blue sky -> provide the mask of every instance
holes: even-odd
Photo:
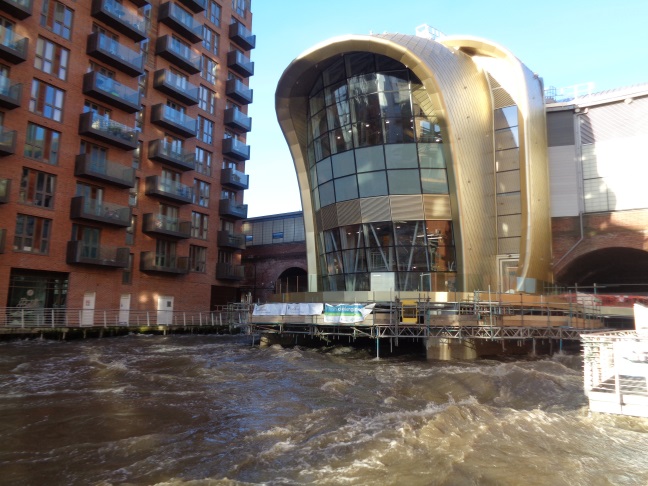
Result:
[[[252,130],[247,139],[251,147],[251,158],[245,166],[250,178],[250,188],[245,194],[249,217],[302,210],[293,161],[276,119],[274,104],[274,94],[280,76],[294,58],[316,44],[338,35],[395,32],[414,35],[417,26],[427,24],[448,35],[470,35],[492,40],[509,49],[525,64],[544,79],[545,86],[563,87],[592,82],[598,91],[648,82],[648,0],[599,1],[547,0],[540,2],[501,0],[399,0],[328,0],[324,2],[307,2],[303,0],[252,0],[253,32],[257,37],[257,47],[250,53],[255,65],[255,75],[249,80],[254,92],[254,101],[248,111],[253,120]]]

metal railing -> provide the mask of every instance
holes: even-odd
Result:
[[[0,309],[0,328],[72,328],[145,327],[151,326],[188,327],[240,326],[248,323],[248,307],[244,305],[236,305],[218,306],[212,311],[125,310],[115,309],[50,308],[32,307],[8,307]]]

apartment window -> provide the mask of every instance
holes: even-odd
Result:
[[[73,11],[58,1],[48,0],[43,0],[40,21],[40,25],[48,29],[54,33],[68,40],[71,38],[71,30],[73,22]]]
[[[82,245],[81,256],[84,258],[90,258],[97,259],[100,255],[100,246],[101,230],[98,228],[74,224],[72,228],[72,241],[79,241],[83,243]]]
[[[141,132],[143,131],[143,129],[145,121],[145,114],[146,108],[142,104],[142,109],[136,112],[135,115],[135,129]]]
[[[90,61],[89,65],[88,72],[97,72],[108,78],[113,79],[115,78],[115,72],[104,67],[92,61]]]
[[[122,284],[126,284],[127,285],[132,283],[133,265],[134,257],[133,253],[129,254],[128,259],[127,267],[122,270]]]
[[[208,215],[194,211],[192,214],[192,218],[191,237],[199,239],[207,240],[208,234]]]
[[[67,69],[70,51],[61,46],[41,37],[37,39],[34,67],[46,73],[51,74],[63,80],[67,79]]]
[[[213,138],[214,122],[211,121],[201,116],[197,116],[198,126],[198,139],[203,142],[207,144],[212,144]]]
[[[48,254],[48,249],[52,220],[50,219],[36,217],[22,214],[17,214],[16,226],[13,249],[17,251],[41,254]]]
[[[132,168],[137,170],[140,169],[141,164],[142,152],[142,141],[138,141],[137,147],[132,153]]]
[[[126,228],[126,236],[125,241],[126,245],[130,245],[128,246],[134,245],[135,241],[135,230],[137,223],[137,216],[135,215],[131,215],[131,219],[129,227]]]
[[[203,47],[208,51],[218,56],[219,45],[220,41],[220,36],[214,31],[205,25],[203,25]]]
[[[195,152],[196,163],[195,166],[195,171],[199,173],[207,176],[211,176],[212,153],[199,147],[196,147]]]
[[[218,66],[216,62],[203,54],[202,59],[202,63],[201,70],[202,68],[201,76],[208,82],[214,84],[216,83],[217,73]]]
[[[232,264],[234,261],[234,255],[232,252],[223,250],[219,250],[218,253],[218,261],[219,263],[223,263]]]
[[[84,103],[84,112],[93,112],[99,115],[109,118],[111,114],[111,110],[86,99]]]
[[[135,178],[135,182],[134,187],[129,189],[129,206],[132,207],[137,207],[138,201],[138,193],[140,180],[139,178]]]
[[[138,77],[138,86],[140,98],[142,98],[146,96],[147,91],[148,71],[146,71],[146,72]]]
[[[215,108],[215,94],[213,91],[202,85],[200,85],[199,92],[199,108],[213,115]]]
[[[56,176],[51,174],[27,168],[23,168],[20,186],[19,199],[20,203],[46,208],[52,209],[54,205],[54,200]]]
[[[150,39],[146,39],[142,41],[141,41],[139,45],[139,48],[142,59],[142,66],[146,66],[148,60],[149,40]]]
[[[61,133],[32,123],[28,123],[24,152],[24,156],[32,158],[52,165],[56,165],[58,161],[58,153]]]
[[[155,265],[161,267],[176,267],[176,252],[177,246],[176,242],[167,240],[157,239],[156,244]]]
[[[194,179],[194,193],[193,195],[194,199],[193,203],[203,207],[209,207],[209,202],[210,184],[198,179]]]
[[[207,248],[199,246],[194,245],[190,245],[189,257],[190,267],[190,271],[194,272],[205,273],[206,271]]]
[[[221,189],[221,200],[228,200],[235,201],[236,197],[236,192],[225,189]]]
[[[232,0],[232,10],[238,15],[243,18],[245,18],[250,8],[250,0]]]
[[[212,23],[216,26],[220,28],[221,14],[221,6],[214,1],[208,1],[208,7],[205,11],[205,17]]]
[[[62,118],[63,107],[64,103],[64,91],[34,78],[32,84],[31,95],[29,107],[29,111],[47,118],[60,122]]]

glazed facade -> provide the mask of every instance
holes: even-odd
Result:
[[[300,56],[286,69],[277,89],[277,115],[295,160],[304,211],[311,291],[443,291],[485,289],[536,291],[536,287],[550,280],[550,241],[545,122],[541,82],[506,51],[483,40],[447,39],[446,44],[410,36],[386,35],[380,36],[350,36],[326,42]]]

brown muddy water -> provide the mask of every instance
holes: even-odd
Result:
[[[564,356],[524,361],[427,362],[418,355],[377,358],[367,352],[347,347],[317,349],[272,347],[259,350],[246,336],[131,336],[75,341],[17,341],[0,343],[0,484],[5,485],[367,485],[648,485],[648,419],[589,414],[583,390],[580,357]]]

